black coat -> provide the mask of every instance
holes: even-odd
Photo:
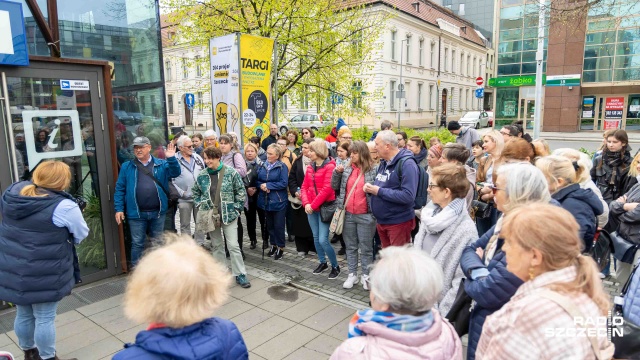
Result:
[[[603,207],[602,203],[595,193],[588,189],[581,189],[580,184],[572,184],[552,194],[552,198],[558,201],[564,209],[568,211],[574,216],[580,227],[579,235],[583,241],[584,245],[583,253],[587,253],[591,249],[597,226],[597,216],[603,214]]]
[[[292,235],[302,238],[312,237],[313,234],[309,225],[307,215],[302,206],[298,209],[292,208]],[[293,162],[292,167],[289,173],[289,180],[288,184],[290,193],[292,197],[296,197],[295,194],[302,185],[305,177],[302,155]],[[287,205],[291,207],[291,204]]]

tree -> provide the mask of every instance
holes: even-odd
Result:
[[[343,5],[352,3],[329,0],[168,0],[171,22],[178,24],[178,32],[181,41],[190,45],[207,46],[210,38],[236,32],[246,33],[275,39],[278,45],[276,51],[277,69],[274,65],[278,97],[288,94],[290,99],[309,99],[320,107],[324,104],[331,106],[330,97],[332,93],[342,95],[348,104],[362,96],[362,80],[358,75],[371,69],[373,63],[370,58],[379,45],[376,41],[383,30],[388,13],[375,11],[362,5],[354,4],[347,8]]]

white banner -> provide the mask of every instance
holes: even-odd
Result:
[[[236,34],[232,34],[215,38],[210,40],[211,91],[213,112],[214,116],[214,129],[220,135],[232,131],[236,133],[240,139],[242,136],[241,129],[239,105],[239,79],[238,38]]]

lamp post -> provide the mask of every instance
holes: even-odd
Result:
[[[403,47],[403,43],[407,42],[409,38],[404,38],[406,39],[401,40],[401,44],[400,73],[400,77],[399,84],[398,88],[401,96],[398,97],[399,104],[398,105],[398,114],[397,118],[398,122],[398,131],[400,128],[401,115],[402,107],[402,95],[405,90],[404,91],[404,86],[402,78],[403,68],[403,54],[404,52]]]
[[[543,89],[542,84],[542,78],[544,50],[544,37],[545,17],[546,5],[541,0],[539,3],[539,16],[537,45],[536,60],[537,64],[536,69],[535,97],[534,120],[534,139],[539,139],[541,127],[542,93]],[[525,131],[526,129],[526,117],[523,123]]]

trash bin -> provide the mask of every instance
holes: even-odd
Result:
[[[184,131],[184,126],[172,126],[170,127],[171,131],[171,135],[172,134],[174,135],[179,133],[180,132]]]

